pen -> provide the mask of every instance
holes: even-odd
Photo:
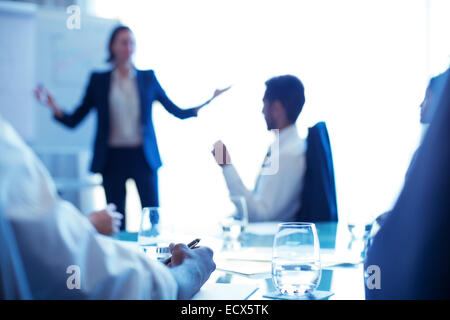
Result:
[[[188,244],[187,245],[188,248],[192,249],[197,246],[197,245],[200,241],[200,239],[196,239],[192,241]],[[167,265],[171,262],[171,257],[170,257],[164,261],[164,264]]]

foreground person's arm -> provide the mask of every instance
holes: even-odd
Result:
[[[171,262],[169,266],[173,276],[178,286],[178,290],[177,299],[190,299],[194,294],[198,292],[202,285],[207,281],[211,274],[215,269],[216,266],[212,258],[214,252],[209,248],[205,247],[201,247],[194,249],[189,249],[185,244],[178,244],[176,245],[171,245],[172,257]]]
[[[173,268],[169,268],[161,263],[149,259],[129,244],[99,234],[87,217],[81,214],[74,206],[58,197],[55,186],[48,172],[34,153],[23,141],[14,129],[0,117],[0,153],[8,156],[0,157],[0,193],[2,212],[11,225],[14,232],[15,241],[20,252],[28,285],[33,299],[171,299],[190,297],[206,281],[213,269],[212,255],[209,249],[203,248],[184,252],[180,246],[180,254],[175,247]]]

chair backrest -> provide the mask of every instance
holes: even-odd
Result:
[[[32,298],[19,250],[18,249],[13,230],[8,220],[3,216],[1,208],[0,210],[0,299],[30,299]]]
[[[309,129],[307,140],[306,163],[306,173],[305,171],[303,190],[301,196],[301,208],[297,215],[297,220],[307,222],[338,221],[333,161],[329,137],[325,122],[320,122]]]

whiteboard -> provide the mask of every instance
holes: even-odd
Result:
[[[42,9],[37,11],[36,32],[36,79],[35,84],[43,84],[54,96],[57,103],[66,111],[73,111],[81,101],[91,72],[107,70],[109,66],[105,61],[107,57],[107,44],[112,29],[120,23],[116,20],[97,18],[81,14],[81,29],[68,29],[66,23],[70,15],[63,10]],[[65,147],[85,149],[90,150],[93,142],[96,126],[95,113],[91,112],[83,122],[74,130],[69,129],[54,121],[50,111],[35,102],[35,133],[33,143],[34,147]]]
[[[24,139],[29,141],[33,138],[34,126],[33,110],[34,102],[32,94],[32,90],[35,84],[35,67],[34,63],[35,49],[34,43],[35,33],[36,11],[37,7],[34,4],[24,3],[0,2],[0,108],[0,112],[4,118],[10,122]]]

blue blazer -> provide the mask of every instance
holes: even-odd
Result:
[[[97,128],[93,158],[91,166],[91,172],[102,172],[104,168],[107,157],[108,143],[110,128],[109,105],[109,94],[111,78],[111,71],[99,73],[95,72],[91,74],[88,86],[81,104],[73,113],[69,114],[65,113],[62,118],[55,118],[59,121],[70,128],[76,127],[86,116],[93,107],[97,112]],[[143,148],[146,159],[151,169],[155,171],[162,166],[152,119],[152,103],[156,100],[160,102],[168,112],[181,119],[192,117],[196,115],[194,108],[188,109],[181,109],[174,104],[167,96],[156,78],[153,70],[138,70],[136,74],[141,108],[141,128],[143,140]]]
[[[445,88],[439,100],[439,95],[435,98],[437,103],[435,113],[406,179],[402,190],[392,211],[387,214],[367,253],[365,264],[365,271],[371,266],[376,266],[380,269],[377,275],[373,269],[367,276],[365,289],[367,299],[439,299],[446,300],[450,299],[450,151],[449,143],[450,131],[450,78],[444,82]],[[376,276],[379,280],[379,287],[369,287],[367,283],[372,285],[376,284]]]

